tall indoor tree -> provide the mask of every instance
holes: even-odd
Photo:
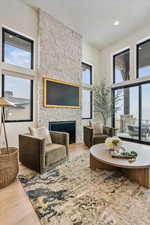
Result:
[[[115,95],[112,95],[111,87],[109,85],[108,87],[105,80],[101,82],[99,86],[95,86],[94,89],[94,112],[98,115],[102,117],[104,126],[108,125],[107,124],[107,121],[111,118],[112,114],[113,114],[119,110],[121,106],[120,106],[119,102],[120,103],[122,96],[120,91],[118,90]],[[113,102],[115,102],[115,108],[113,103]]]

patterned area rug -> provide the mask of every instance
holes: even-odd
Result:
[[[89,168],[89,153],[84,153],[79,157],[45,173],[45,174],[33,177],[28,177],[21,175],[19,177],[22,184],[26,192],[29,197],[34,208],[40,219],[42,225],[150,225],[150,191],[139,185],[130,181],[118,172],[101,170],[93,171]]]

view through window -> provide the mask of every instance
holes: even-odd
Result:
[[[130,71],[130,62],[129,64],[130,58],[130,50],[128,49],[124,51],[117,54],[113,56],[113,82],[116,83],[120,83],[122,82],[130,79],[129,75]]]
[[[82,63],[82,119],[91,119],[92,117],[92,86],[91,88],[92,82],[92,66],[84,63]]]
[[[84,84],[91,85],[92,83],[92,66],[85,63],[82,63],[82,84]]]
[[[92,91],[84,89],[82,91],[82,106],[83,104],[82,109],[82,118],[86,119],[90,119],[92,115],[91,116],[91,112],[92,108],[91,110],[92,98],[91,100],[92,96]]]
[[[33,41],[29,39],[15,33],[4,28],[3,29],[2,31],[3,35],[3,50],[2,55],[3,61],[9,64],[11,64],[29,69],[33,69]]]
[[[137,77],[139,77],[150,76],[150,40],[148,40],[144,42],[137,45]]]
[[[114,105],[116,108],[114,119],[113,124],[114,122],[114,127],[117,128],[117,135],[121,137],[129,139],[133,139],[146,142],[150,142],[150,105],[148,93],[150,89],[150,83],[145,83],[141,84],[128,87],[121,88],[113,90],[115,96],[119,90],[121,94],[119,101],[118,100],[116,104],[114,101]]]
[[[31,80],[18,77],[16,77],[8,75],[3,75],[2,78],[2,95],[8,99],[11,102],[15,104],[15,107],[11,107],[5,108],[5,120],[8,121],[31,121],[32,119],[32,110],[33,104],[32,106],[33,98],[33,81]]]

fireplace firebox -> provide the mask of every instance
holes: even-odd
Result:
[[[55,121],[53,122],[49,122],[49,130],[56,131],[65,132],[69,133],[69,143],[71,144],[76,142],[76,121]]]

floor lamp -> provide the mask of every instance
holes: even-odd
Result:
[[[6,130],[5,123],[5,114],[4,109],[5,107],[16,106],[11,102],[9,102],[6,98],[2,97],[0,97],[0,107],[2,107],[1,116],[2,117],[1,128],[1,130],[3,125],[4,133],[5,143],[6,145],[7,153],[9,153],[8,147],[8,143]]]

